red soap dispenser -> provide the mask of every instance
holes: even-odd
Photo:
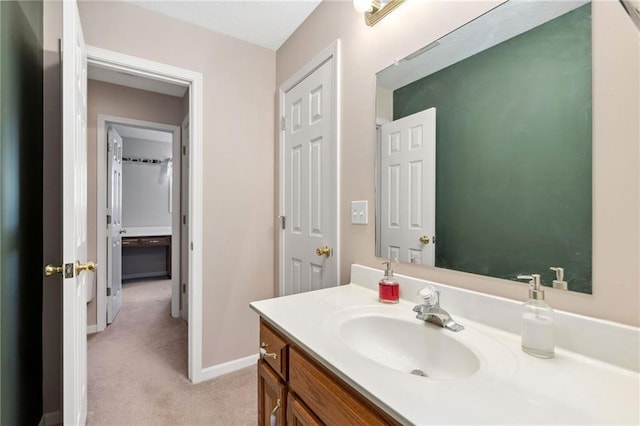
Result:
[[[379,282],[379,303],[385,303],[394,304],[399,302],[399,284],[393,276],[393,272],[391,268],[391,260],[382,263],[386,266],[385,275]]]

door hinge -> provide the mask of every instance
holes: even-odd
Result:
[[[111,215],[107,215],[106,217],[106,221],[107,225],[110,225],[112,220],[112,219]]]
[[[182,217],[182,221],[183,225],[186,225],[186,215],[183,215]]]
[[[182,147],[182,152],[183,156],[186,156],[187,154],[187,148],[184,144]]]
[[[281,119],[281,130],[286,130],[286,120],[284,116],[282,116]]]
[[[281,229],[286,229],[286,217],[281,215],[282,216],[278,216],[279,222],[280,220]]]
[[[186,293],[186,285],[184,282],[182,285],[182,292],[185,293]]]
[[[110,297],[111,295],[111,289],[109,286],[107,289],[107,297]]]
[[[112,143],[108,143],[107,146],[107,150],[108,152],[112,152],[113,150],[113,145]]]
[[[194,246],[192,241],[190,244],[190,248],[193,252],[194,249]]]

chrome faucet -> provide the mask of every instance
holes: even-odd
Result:
[[[435,290],[432,286],[428,286],[418,292],[418,295],[424,299],[424,303],[414,307],[413,311],[417,312],[416,318],[425,321],[429,322],[456,332],[463,330],[464,327],[453,320],[449,313],[440,307],[439,302],[440,292]]]

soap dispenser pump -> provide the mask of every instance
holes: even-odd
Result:
[[[379,302],[384,303],[391,304],[395,304],[399,302],[399,284],[394,277],[391,267],[392,262],[390,260],[382,263],[386,265],[385,274],[383,278],[379,282]]]
[[[564,268],[560,267],[550,267],[550,270],[556,272],[556,278],[557,279],[553,280],[552,287],[555,289],[566,290],[568,289],[568,285],[567,281],[564,280]]]
[[[529,280],[529,300],[523,305],[522,328],[522,350],[527,354],[541,358],[554,358],[554,316],[552,308],[544,301],[544,290],[541,286],[539,273],[530,275],[519,275],[517,279],[525,279]]]

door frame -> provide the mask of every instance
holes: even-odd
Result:
[[[203,77],[201,73],[116,52],[87,45],[87,55],[88,65],[124,72],[138,76],[189,87],[190,142],[193,155],[190,158],[189,193],[189,239],[191,247],[189,254],[189,274],[190,278],[188,344],[188,377],[194,384],[204,380],[202,361],[202,332],[203,328],[202,311],[203,278],[202,271],[203,258],[202,253],[203,219],[203,175],[202,162],[203,140]]]
[[[285,114],[285,97],[287,93],[327,61],[333,59],[332,79],[334,79],[332,113],[332,128],[331,132],[335,143],[335,159],[336,185],[334,189],[336,196],[335,222],[336,226],[336,242],[333,250],[336,261],[336,285],[340,285],[340,228],[340,207],[341,203],[340,184],[341,173],[340,132],[340,107],[341,103],[340,96],[341,92],[340,71],[340,51],[341,41],[338,39],[312,59],[279,87],[279,111],[278,116],[279,142],[279,192],[278,196],[279,218],[285,216],[285,174],[284,170],[285,158],[285,132],[282,128],[281,121]],[[280,222],[276,225],[279,232],[278,287],[278,296],[284,295],[285,285],[285,236]]]
[[[180,126],[99,114],[97,121],[97,137],[96,141],[97,199],[96,219],[97,231],[97,264],[107,265],[108,253],[105,245],[100,243],[105,241],[107,237],[106,207],[107,187],[107,125],[115,124],[172,132],[172,157],[180,156],[181,134]],[[179,201],[176,205],[176,198],[180,196],[181,186],[175,186],[176,182],[180,183],[180,165],[175,162],[172,168],[172,210],[178,214],[172,214],[172,239],[171,252],[172,286],[171,317],[179,318],[179,292],[180,280],[173,271],[179,271],[180,265],[180,246],[175,246],[174,241],[180,241],[180,226]],[[97,333],[106,329],[107,305],[106,291],[107,285],[106,277],[107,273],[106,268],[98,268],[97,273],[96,300],[97,304]]]

